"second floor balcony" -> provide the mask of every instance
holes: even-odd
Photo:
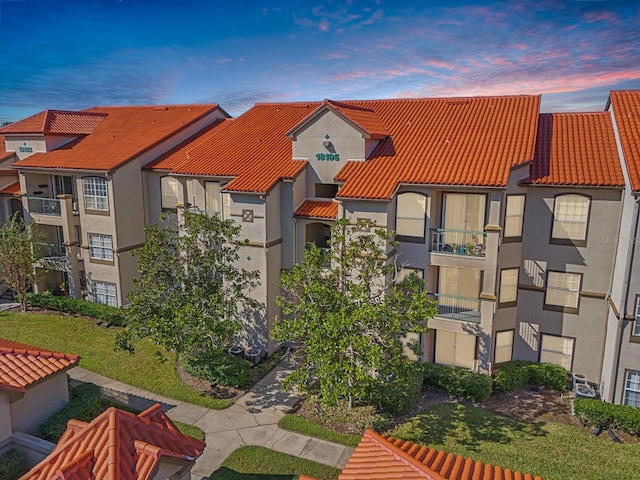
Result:
[[[478,298],[464,297],[437,293],[433,293],[428,295],[437,302],[438,310],[438,317],[454,320],[477,323],[480,323],[481,318],[480,309],[480,304],[481,300]]]
[[[41,243],[40,246],[40,251],[43,257],[47,259],[57,259],[66,257],[66,246],[59,244]]]
[[[61,217],[61,203],[59,199],[50,198],[34,197],[27,197],[28,212],[35,214]]]
[[[486,232],[478,231],[459,230],[439,228],[434,228],[430,230],[431,236],[431,252],[480,257],[484,257],[486,252]]]

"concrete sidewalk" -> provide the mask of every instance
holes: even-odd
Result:
[[[354,450],[348,447],[281,429],[278,425],[279,420],[298,402],[297,395],[281,391],[280,386],[284,377],[289,373],[291,366],[284,360],[279,365],[229,408],[222,410],[214,410],[173,399],[127,385],[77,367],[68,371],[73,383],[86,382],[100,386],[104,397],[139,410],[143,410],[156,403],[160,403],[171,419],[196,426],[205,432],[207,446],[204,452],[197,460],[192,472],[192,480],[203,480],[216,471],[231,452],[244,445],[257,445],[342,469]]]

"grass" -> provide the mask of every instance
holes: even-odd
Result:
[[[360,435],[349,434],[336,432],[314,422],[295,414],[287,414],[279,421],[279,426],[284,429],[333,442],[352,447],[356,447],[361,439]]]
[[[210,476],[209,480],[290,480],[297,479],[299,475],[306,475],[319,480],[337,480],[340,470],[329,466],[257,446],[245,446],[234,451],[224,462],[221,467]]]
[[[61,352],[81,355],[80,366],[93,372],[130,385],[172,398],[214,409],[224,409],[233,404],[232,400],[211,398],[184,384],[177,376],[175,369],[175,355],[168,354],[163,362],[156,353],[156,346],[147,341],[141,341],[136,346],[136,354],[132,355],[121,351],[115,351],[115,330],[95,326],[85,319],[77,317],[48,314],[1,312],[0,317],[0,331],[2,336],[9,339]]]
[[[201,441],[205,441],[205,433],[199,428],[195,426],[174,420],[171,421],[175,424],[179,431],[196,439]]]
[[[588,479],[593,480],[619,480],[637,477],[640,467],[640,443],[622,445],[594,437],[573,426],[557,423],[533,423],[518,421],[459,404],[442,404],[431,408],[414,417],[391,432],[392,436],[484,462],[556,480]]]

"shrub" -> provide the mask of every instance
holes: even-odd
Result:
[[[324,427],[335,430],[339,426],[340,431],[345,431],[352,433],[362,434],[365,429],[372,429],[376,431],[383,431],[387,429],[392,421],[391,417],[385,413],[379,412],[377,408],[371,405],[357,406],[352,408],[348,408],[347,402],[340,402],[336,405],[331,406],[323,404],[320,398],[315,395],[309,395],[298,413],[308,418],[312,419]]]
[[[537,384],[552,389],[562,391],[566,391],[567,375],[566,370],[562,367],[554,364],[533,362],[517,360],[511,362],[505,363],[495,375],[494,386],[496,390],[505,391],[513,391],[523,387],[529,384]]]
[[[420,400],[422,389],[424,376],[422,366],[418,363],[414,362],[408,366],[407,371],[391,380],[374,385],[370,393],[370,403],[384,411],[393,414],[402,414],[408,412]]]
[[[574,401],[574,414],[594,426],[601,424],[610,426],[627,432],[634,435],[640,435],[640,409],[625,405],[618,405],[604,402],[600,400],[592,399],[576,398]]]
[[[180,355],[180,364],[185,371],[194,376],[220,385],[233,387],[237,388],[243,385],[249,379],[249,371],[252,363],[240,357],[229,355],[227,352],[220,350],[207,349],[192,355],[184,354]]]
[[[27,471],[20,455],[15,449],[12,449],[0,456],[0,480],[16,480]]]
[[[492,389],[492,380],[490,376],[478,373],[462,368],[431,363],[423,363],[424,379],[424,383],[435,387],[450,395],[469,399],[473,401],[482,402],[491,395]]]
[[[69,420],[73,419],[88,422],[97,416],[101,411],[100,401],[101,399],[101,393],[100,389],[97,385],[86,383],[70,389],[70,399],[69,403],[46,420],[39,428],[41,436],[46,440],[56,443],[66,428]]]
[[[32,305],[38,307],[62,312],[88,316],[112,325],[121,326],[125,325],[125,317],[121,309],[108,305],[100,304],[83,300],[79,300],[68,297],[55,296],[51,294],[27,294],[27,302]]]

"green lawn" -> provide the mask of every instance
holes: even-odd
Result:
[[[431,408],[411,419],[391,432],[392,436],[485,462],[555,480],[619,480],[637,478],[640,471],[640,443],[622,445],[594,437],[575,427],[558,423],[536,423],[522,422],[489,413],[479,409],[458,404],[443,404]]]
[[[156,354],[156,348],[151,342],[143,341],[136,344],[136,355],[131,355],[125,352],[114,350],[115,330],[94,326],[85,319],[76,317],[48,314],[1,312],[0,317],[0,336],[13,340],[56,351],[81,355],[80,367],[122,382],[172,398],[215,409],[222,409],[230,406],[233,401],[226,399],[216,399],[206,396],[182,383],[175,373],[175,356],[166,354],[166,360],[162,362]]]
[[[287,414],[280,420],[279,425],[281,428],[314,437],[352,447],[356,447],[361,439],[361,435],[350,434],[337,432],[295,414]]]
[[[258,446],[245,446],[234,451],[224,462],[221,467],[210,476],[209,480],[290,480],[297,479],[299,475],[306,475],[319,480],[337,480],[340,470],[335,468]]]

